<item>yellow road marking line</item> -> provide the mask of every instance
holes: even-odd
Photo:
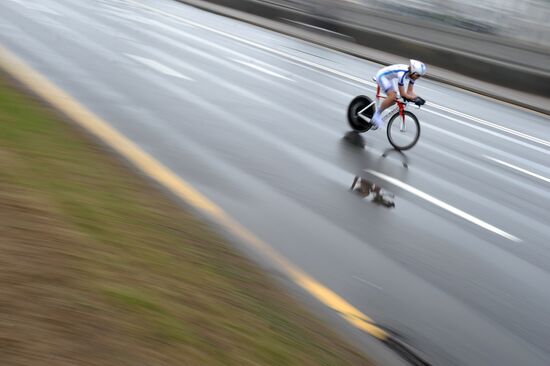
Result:
[[[17,80],[57,109],[65,114],[73,121],[100,139],[144,173],[156,181],[185,202],[189,204],[214,221],[248,245],[275,263],[298,285],[321,302],[339,313],[346,321],[380,340],[385,340],[389,339],[389,334],[375,324],[373,320],[364,314],[340,296],[301,270],[263,241],[228,215],[219,207],[174,173],[108,124],[73,98],[37,72],[10,51],[0,46],[0,66]]]

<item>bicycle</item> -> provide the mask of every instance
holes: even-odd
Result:
[[[409,102],[413,102],[420,108],[425,102],[421,97],[413,101],[405,98],[401,98],[396,101],[396,107],[389,112],[385,113],[382,119],[385,122],[389,119],[387,123],[387,137],[390,143],[395,149],[400,151],[411,149],[418,142],[420,135],[420,124],[417,117],[411,112],[405,109]],[[376,102],[364,95],[357,96],[353,99],[348,108],[348,123],[352,129],[361,133],[370,130],[373,126],[371,120],[375,112],[376,108],[381,98],[386,98],[380,92],[379,85],[376,92]]]

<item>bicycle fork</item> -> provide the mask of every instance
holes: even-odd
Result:
[[[389,117],[394,115],[398,113],[400,118],[400,125],[399,123],[400,132],[404,133],[406,132],[405,117],[404,110],[404,106],[401,102],[397,102],[397,106],[395,107],[387,113],[385,115],[382,120],[386,120]]]
[[[404,108],[404,104],[399,102],[398,103],[398,107],[400,119],[400,131],[401,133],[405,133],[406,132],[405,117]]]

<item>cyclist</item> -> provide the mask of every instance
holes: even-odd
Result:
[[[413,89],[415,81],[426,73],[426,68],[425,64],[417,60],[411,59],[409,65],[401,64],[390,65],[379,70],[376,75],[376,80],[380,88],[386,95],[386,97],[376,111],[372,118],[373,129],[379,128],[382,124],[381,113],[396,102],[397,98],[397,91],[399,91],[400,96],[407,100],[413,101],[416,104],[421,105],[426,102],[414,93]],[[405,82],[409,82],[405,91]],[[397,89],[395,84],[397,80]]]

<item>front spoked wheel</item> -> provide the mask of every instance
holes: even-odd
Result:
[[[417,143],[420,136],[420,125],[416,116],[412,113],[406,110],[403,117],[398,113],[394,114],[388,122],[387,131],[387,136],[390,143],[394,148],[401,151],[410,149]]]

